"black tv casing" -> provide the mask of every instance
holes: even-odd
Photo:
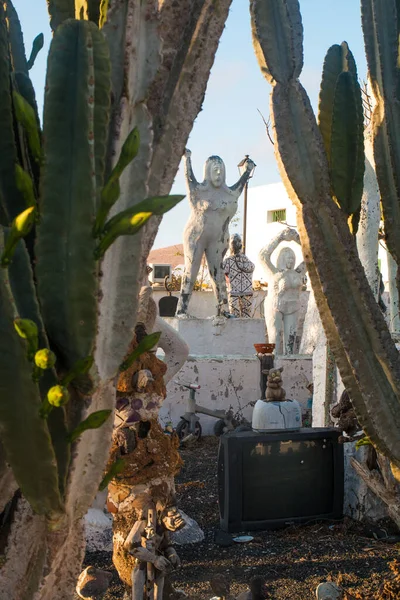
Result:
[[[282,431],[263,433],[252,431],[230,432],[221,436],[218,457],[218,491],[221,529],[228,532],[275,529],[292,524],[324,520],[333,520],[343,518],[344,472],[343,445],[337,441],[342,432],[333,428],[308,428],[293,432]],[[245,481],[244,466],[253,466],[257,460],[263,472],[263,463],[270,461],[271,471],[275,470],[275,489],[273,479],[268,481],[268,469],[260,474],[260,478]],[[284,514],[285,509],[294,513],[281,516],[277,514],[268,514],[268,506],[263,514],[252,517],[254,513],[260,512],[260,507],[268,504],[269,494],[273,495],[270,503],[281,506]],[[296,514],[296,508],[291,511],[290,502],[299,504],[301,514]],[[275,498],[278,493],[281,486],[282,498]],[[308,505],[311,511],[308,515]],[[257,456],[252,458],[255,451]]]

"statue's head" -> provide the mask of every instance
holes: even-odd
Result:
[[[205,163],[204,168],[204,181],[210,181],[214,187],[218,188],[222,186],[225,182],[226,172],[224,163],[222,159],[218,156],[210,156]]]
[[[173,532],[180,529],[185,526],[185,521],[179,511],[175,506],[171,506],[166,509],[164,514],[162,518],[162,521],[166,529]]]
[[[239,254],[242,248],[242,243],[241,236],[237,233],[230,235],[230,249],[232,254]]]
[[[294,269],[296,262],[296,256],[293,250],[289,247],[283,247],[278,256],[277,262],[277,266],[278,270],[283,271],[289,269]]]

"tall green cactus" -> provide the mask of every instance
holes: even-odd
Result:
[[[95,24],[87,20],[70,19],[58,27],[51,45],[48,60],[43,127],[44,146],[40,148],[40,136],[34,111],[18,92],[8,88],[8,99],[18,120],[17,127],[22,129],[22,138],[14,139],[11,108],[7,112],[9,144],[12,149],[25,143],[33,161],[40,159],[41,169],[37,200],[31,200],[36,190],[27,170],[17,162],[17,152],[11,155],[14,164],[0,177],[4,214],[12,214],[14,195],[9,179],[31,206],[14,219],[11,229],[5,228],[0,231],[3,270],[0,274],[1,325],[0,390],[0,431],[7,458],[23,493],[37,512],[46,514],[54,527],[62,525],[65,484],[70,459],[69,442],[77,438],[70,429],[79,425],[79,433],[85,430],[80,423],[85,406],[84,395],[100,385],[96,364],[87,358],[93,355],[97,332],[99,263],[96,254],[97,236],[108,236],[116,227],[106,222],[94,236],[93,228],[99,208],[98,199],[104,180],[105,156],[109,122],[110,94],[110,65],[107,42]],[[143,209],[149,217],[166,211],[184,197],[178,196],[169,205],[164,198],[143,200]],[[35,279],[23,239],[32,228],[37,205],[39,213],[35,236]],[[41,363],[33,364],[36,351],[50,347],[56,356],[55,366],[42,373]],[[132,150],[128,139],[121,153],[124,157],[119,176],[137,153],[137,146]],[[65,388],[65,402],[58,402],[51,391],[66,380],[70,389]],[[8,63],[5,59],[0,75],[6,89],[10,76]],[[134,232],[128,227],[118,229],[111,239]],[[82,376],[87,376],[89,367],[91,382],[82,389]],[[6,42],[8,37],[1,6],[2,32]],[[81,364],[82,368],[72,377],[67,374]],[[29,328],[36,341],[27,348],[30,338]],[[7,44],[12,54],[14,45]]]
[[[351,203],[342,211],[333,200],[334,180],[331,176],[334,167],[324,120],[320,117],[321,131],[318,126],[306,93],[298,79],[302,63],[302,43],[303,31],[298,0],[251,0],[251,13],[254,44],[262,72],[272,85],[271,108],[275,138],[275,151],[283,181],[290,196],[298,208],[298,223],[303,251],[317,304],[327,337],[344,383],[349,390],[361,423],[372,441],[396,466],[400,468],[400,363],[398,353],[366,278],[356,250],[355,240],[347,224],[347,215],[358,206],[352,199],[360,197],[361,150],[354,141],[346,141],[349,161],[342,165],[345,186],[339,186],[350,193]],[[337,106],[338,116],[354,97],[354,89],[346,83],[348,89]],[[360,112],[356,102],[352,110],[353,135],[360,139],[359,125],[354,128]],[[386,2],[364,2],[375,11],[386,12]],[[391,50],[385,53],[398,55],[397,39],[392,37],[387,40]],[[397,23],[392,0],[386,16],[393,23]],[[383,30],[376,46],[381,45],[386,35]],[[336,77],[335,92],[339,90],[339,83],[343,76]],[[331,123],[335,125],[335,109],[331,109]],[[386,201],[382,190],[382,202]]]
[[[372,116],[372,124],[375,168],[382,200],[382,206],[385,225],[385,238],[388,249],[396,262],[400,264],[400,145],[400,111],[399,107],[400,97],[400,57],[398,44],[400,29],[400,4],[395,0],[361,0],[362,25],[370,82],[375,101],[375,106]]]
[[[0,502],[3,507],[16,487],[5,457],[25,498],[12,504],[13,520],[0,570],[2,594],[11,599],[71,600],[84,551],[84,535],[81,520],[94,499],[107,461],[113,423],[110,417],[115,401],[114,378],[129,345],[136,318],[137,302],[146,259],[163,213],[182,200],[182,196],[167,196],[194,120],[200,110],[209,73],[232,0],[178,0],[171,12],[165,3],[154,4],[153,0],[116,0],[109,4],[107,0],[47,0],[53,33],[48,62],[43,131],[40,127],[29,71],[41,41],[40,35],[27,62],[16,12],[11,23],[0,4],[0,210],[2,268],[0,272],[1,334],[0,381],[0,472],[7,480],[6,490],[0,490]],[[110,116],[110,81],[113,87],[112,119]],[[30,547],[30,539],[37,539],[36,550]]]

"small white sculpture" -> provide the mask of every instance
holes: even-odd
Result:
[[[236,233],[230,237],[230,247],[231,255],[223,261],[222,268],[229,282],[228,296],[230,313],[236,317],[251,317],[251,310],[253,295],[252,276],[255,266],[242,252],[242,241],[240,235]]]
[[[247,160],[246,171],[233,186],[228,187],[225,182],[225,166],[221,158],[217,156],[212,156],[207,159],[204,168],[204,179],[202,183],[198,183],[193,173],[191,162],[191,151],[186,149],[184,154],[185,168],[185,175],[191,209],[191,213],[183,235],[185,266],[180,296],[176,316],[183,316],[187,314],[190,299],[203,256],[205,254],[214,291],[218,301],[219,312],[226,313],[227,305],[227,292],[222,263],[228,247],[229,239],[229,224],[237,209],[238,199],[255,165],[251,160]]]
[[[275,353],[292,354],[297,334],[297,321],[300,304],[300,292],[305,280],[306,266],[304,261],[295,269],[296,257],[294,251],[289,247],[282,248],[277,258],[277,267],[271,261],[271,256],[275,249],[284,241],[294,241],[300,244],[299,236],[296,230],[292,228],[286,228],[260,251],[259,257],[268,275],[268,294],[264,304],[269,343],[275,343]]]

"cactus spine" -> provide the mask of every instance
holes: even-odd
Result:
[[[261,69],[272,85],[271,108],[275,137],[275,150],[283,181],[290,196],[298,208],[298,223],[302,246],[317,304],[329,343],[345,386],[349,388],[354,405],[364,429],[377,448],[396,465],[400,466],[400,443],[398,433],[400,425],[400,365],[397,351],[369,285],[358,257],[354,239],[347,224],[347,210],[342,211],[333,200],[331,170],[323,138],[314,116],[307,94],[298,79],[299,67],[302,63],[302,27],[298,0],[251,0],[252,27],[256,51]],[[353,161],[353,172],[345,171],[347,181],[354,181],[358,161]],[[358,188],[347,184],[347,189]]]

